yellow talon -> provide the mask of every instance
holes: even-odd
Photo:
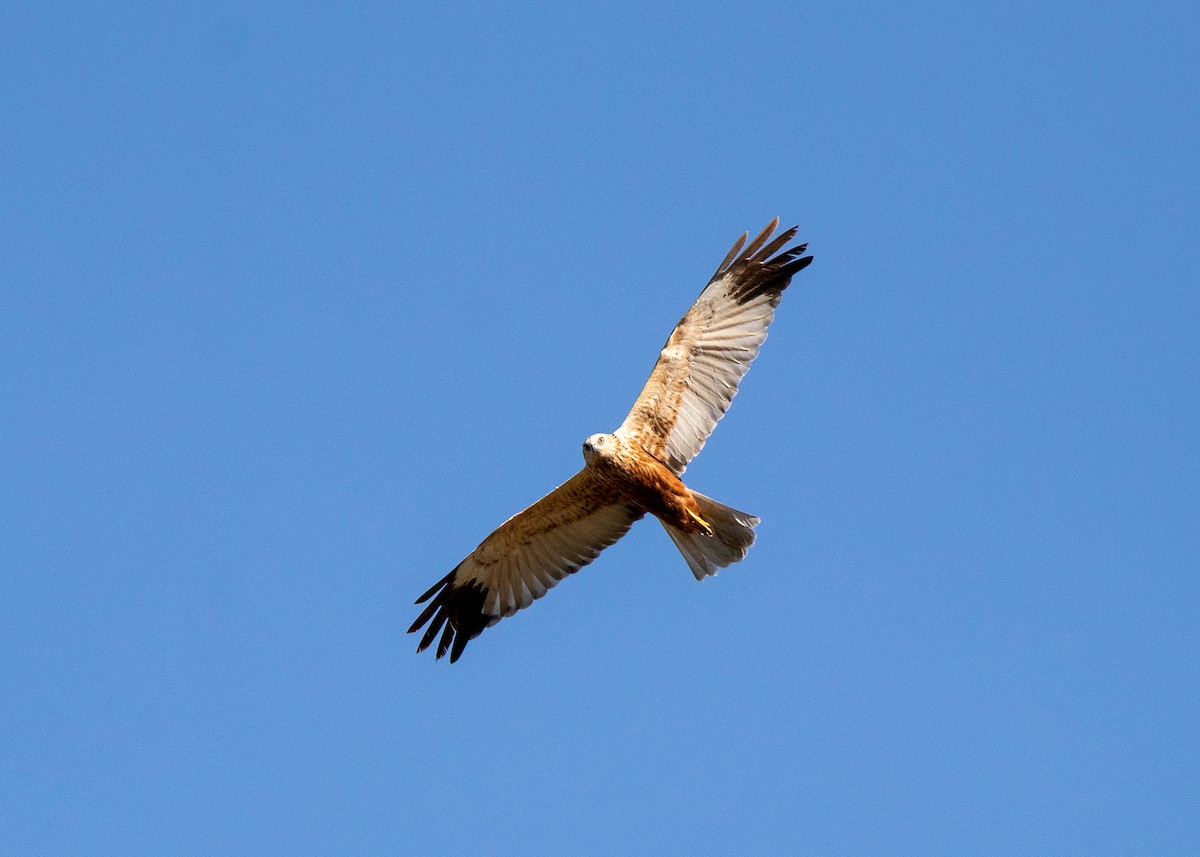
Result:
[[[704,533],[710,537],[714,535],[714,531],[710,524],[701,517],[693,512],[689,511],[689,516],[700,528]]]

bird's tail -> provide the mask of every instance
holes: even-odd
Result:
[[[723,505],[693,490],[692,495],[699,505],[702,517],[713,530],[712,536],[702,532],[685,532],[664,523],[664,528],[684,557],[697,580],[716,574],[717,570],[739,561],[744,558],[755,539],[754,527],[761,523],[759,518]]]

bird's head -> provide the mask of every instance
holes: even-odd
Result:
[[[593,463],[611,456],[615,448],[613,434],[592,434],[583,442],[583,456],[588,463]]]

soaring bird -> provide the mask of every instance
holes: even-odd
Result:
[[[687,487],[680,478],[724,414],[764,340],[783,292],[795,274],[812,262],[804,243],[788,248],[798,229],[793,227],[772,238],[779,221],[777,217],[747,245],[747,232],[736,241],[704,289],[670,334],[643,389],[621,426],[613,434],[592,434],[583,443],[584,467],[567,481],[492,532],[466,558],[415,602],[429,602],[409,629],[412,634],[428,624],[417,649],[421,653],[437,638],[436,656],[458,660],[468,642],[494,624],[535,602],[566,576],[588,564],[647,513],[658,518],[698,581],[744,558],[754,540],[759,518],[723,505]]]

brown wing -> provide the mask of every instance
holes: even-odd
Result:
[[[568,575],[592,561],[601,551],[621,538],[644,511],[617,498],[600,478],[586,467],[561,486],[500,526],[451,572],[417,600],[417,605],[432,599],[407,632],[412,633],[429,623],[417,649],[420,653],[442,632],[436,651],[437,659],[449,652],[451,663],[458,659],[467,643],[496,622],[530,605]]]
[[[706,287],[672,332],[643,390],[617,433],[639,444],[681,475],[689,461],[698,453],[728,407],[742,379],[759,350],[783,292],[793,275],[811,263],[812,256],[802,257],[807,245],[783,249],[797,234],[795,226],[768,242],[778,225],[777,217],[743,250],[748,235],[741,235]]]

